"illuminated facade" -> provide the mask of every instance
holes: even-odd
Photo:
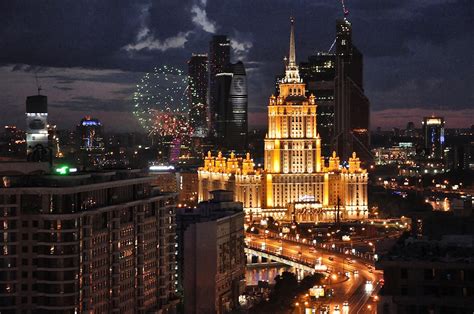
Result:
[[[26,134],[27,156],[27,161],[51,161],[52,157],[51,150],[49,146],[47,123],[47,118],[48,114],[47,107],[47,97],[43,95],[36,95],[32,96],[28,96],[26,102]]]
[[[329,159],[327,167],[321,153],[321,139],[317,131],[317,107],[314,95],[307,97],[305,93],[305,85],[299,75],[299,71],[296,61],[294,33],[294,24],[292,19],[291,24],[290,47],[288,62],[286,68],[286,74],[279,84],[279,95],[270,97],[268,108],[268,132],[265,139],[264,170],[256,169],[248,153],[245,159],[236,158],[233,154],[227,161],[220,153],[215,159],[209,153],[204,166],[198,170],[199,184],[199,200],[209,200],[209,191],[220,189],[234,190],[235,200],[243,202],[247,213],[265,217],[270,216],[280,219],[303,221],[322,221],[335,220],[338,215],[340,219],[367,219],[367,172],[361,168],[359,159],[354,152],[348,163],[348,167],[342,167],[335,152]]]

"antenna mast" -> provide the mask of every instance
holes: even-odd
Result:
[[[40,91],[42,90],[41,86],[39,84],[38,75],[37,77],[37,72],[35,72],[35,79],[38,92],[38,95],[40,95]]]

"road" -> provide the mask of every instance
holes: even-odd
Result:
[[[309,300],[311,299],[304,295],[299,297],[294,313],[305,313],[305,308],[317,308],[323,305],[329,305],[330,309],[330,314],[338,312],[333,310],[338,306],[340,309],[340,313],[376,313],[376,306],[372,295],[376,295],[380,287],[380,280],[383,276],[379,271],[375,271],[372,266],[360,259],[355,260],[352,255],[348,261],[348,255],[339,254],[316,249],[310,245],[301,244],[279,239],[267,238],[253,235],[248,237],[249,244],[253,246],[257,246],[269,252],[280,252],[279,254],[288,257],[307,261],[315,261],[320,257],[322,264],[326,265],[331,273],[326,280],[326,288],[330,287],[334,289],[334,296],[318,302]],[[366,287],[369,280],[373,285],[373,291],[366,291]],[[348,306],[342,306],[347,300]],[[355,270],[358,274],[354,275]],[[346,272],[349,276],[345,277]]]

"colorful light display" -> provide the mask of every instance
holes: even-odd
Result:
[[[189,117],[190,103],[190,99],[194,89],[190,87],[191,83],[188,77],[180,70],[166,65],[161,67],[155,67],[153,71],[145,74],[142,78],[133,95],[134,107],[134,114],[138,119],[143,128],[151,135],[157,135],[161,137],[169,137],[181,139],[192,134],[192,122]]]

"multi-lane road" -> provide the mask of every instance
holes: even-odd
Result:
[[[378,271],[374,270],[373,266],[361,259],[355,259],[353,256],[335,253],[314,248],[312,245],[291,242],[284,239],[278,239],[265,237],[261,237],[254,235],[248,235],[247,239],[249,246],[258,247],[267,251],[287,257],[304,261],[315,261],[320,258],[322,264],[327,266],[329,272],[325,283],[326,287],[334,289],[334,295],[329,298],[322,298],[315,301],[305,295],[299,296],[295,303],[294,313],[319,313],[321,309],[326,305],[331,309],[328,313],[338,313],[337,308],[339,308],[339,313],[376,313],[375,296],[380,288],[380,281],[383,275]],[[311,309],[317,310],[312,312]]]

